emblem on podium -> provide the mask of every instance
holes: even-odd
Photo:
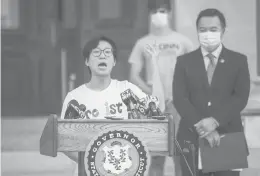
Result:
[[[137,137],[131,134],[126,131],[122,131],[114,130],[116,131],[111,131],[102,134],[98,137],[92,142],[91,142],[87,148],[85,156],[85,166],[87,175],[94,176],[145,176],[150,162],[149,153],[147,149]]]

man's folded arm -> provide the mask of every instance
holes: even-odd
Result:
[[[173,101],[176,109],[179,114],[180,114],[181,118],[187,118],[189,119],[185,122],[189,123],[189,128],[193,128],[194,124],[195,124],[200,121],[201,117],[202,117],[199,113],[191,103],[189,99],[188,100],[189,94],[189,90],[187,84],[187,79],[185,71],[185,69],[183,66],[183,58],[178,56],[173,80]]]
[[[224,126],[232,120],[232,118],[237,116],[237,114],[240,114],[242,110],[246,107],[247,104],[250,91],[250,76],[248,67],[247,58],[245,57],[246,58],[242,58],[242,61],[240,67],[239,72],[237,76],[233,94],[229,100],[222,104],[217,108],[214,111],[212,116],[216,119],[220,126]]]

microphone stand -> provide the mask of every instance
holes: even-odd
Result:
[[[191,152],[192,152],[193,166],[193,170],[192,170],[190,165],[187,160],[186,156],[185,156],[179,143],[177,139],[175,137],[174,139],[175,145],[181,154],[184,159],[185,162],[187,167],[188,167],[189,171],[191,175],[192,176],[196,176],[196,173],[195,164],[196,166],[195,161],[195,149],[194,144],[190,144]]]
[[[194,175],[196,176],[196,157],[195,153],[196,153],[195,145],[194,144],[190,144],[190,146],[192,157],[193,171]]]

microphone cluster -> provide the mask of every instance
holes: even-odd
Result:
[[[129,116],[129,119],[140,119],[142,115],[143,116],[147,116],[150,117],[155,116],[159,116],[162,114],[160,110],[156,107],[156,103],[154,101],[150,100],[148,102],[150,103],[140,101],[140,99],[133,93],[131,89],[128,89],[126,90],[120,94],[123,102],[127,107],[128,112]]]
[[[79,105],[78,101],[77,101],[73,99],[69,102],[65,113],[65,117],[63,118],[68,119],[87,119],[87,117],[85,113],[86,109],[86,106],[82,104]]]

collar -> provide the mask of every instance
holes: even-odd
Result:
[[[224,45],[220,44],[217,49],[216,49],[211,53],[216,57],[214,58],[219,58],[220,54],[222,50],[223,46]],[[209,54],[208,50],[207,52],[203,47],[201,47],[201,51],[204,58],[208,55],[206,54]]]

